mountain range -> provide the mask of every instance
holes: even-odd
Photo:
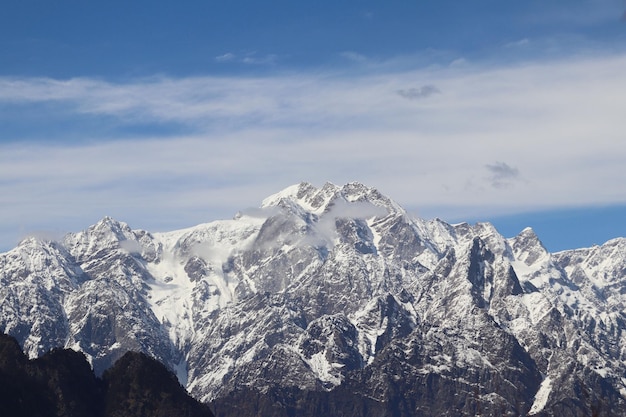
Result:
[[[13,336],[31,359],[59,347],[81,351],[100,376],[128,351],[142,352],[168,366],[193,397],[212,406],[216,416],[459,416],[463,415],[626,416],[626,239],[618,238],[596,247],[549,253],[530,227],[511,238],[504,238],[490,223],[456,224],[416,218],[379,191],[359,183],[317,186],[301,182],[265,199],[259,208],[240,211],[232,218],[165,233],[149,233],[108,217],[84,230],[55,241],[31,237],[0,257],[0,330]]]

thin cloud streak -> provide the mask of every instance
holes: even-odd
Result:
[[[427,85],[419,88],[415,88],[403,89],[397,91],[398,95],[406,99],[412,100],[426,98],[434,94],[438,94],[442,92],[435,86],[431,85]]]
[[[228,52],[221,55],[215,57],[215,61],[219,63],[236,63],[250,65],[273,65],[277,63],[278,56],[274,54],[261,55],[255,52],[248,52],[241,54],[237,54],[230,52]]]
[[[140,140],[103,137],[96,131],[85,132],[88,144],[47,143],[46,136],[55,123],[42,127],[40,143],[0,143],[0,245],[9,248],[21,234],[55,224],[68,231],[83,227],[108,214],[139,227],[156,230],[186,226],[234,215],[237,210],[259,204],[264,197],[298,181],[345,183],[354,180],[377,187],[406,207],[417,207],[424,216],[438,216],[435,207],[458,219],[470,211],[490,215],[567,206],[626,202],[623,167],[626,157],[622,108],[626,108],[626,80],[623,76],[626,57],[621,55],[496,67],[470,66],[365,74],[354,78],[337,74],[290,74],[261,78],[203,77],[177,79],[162,77],[119,84],[93,79],[64,80],[0,78],[0,102],[5,106],[63,102],[68,122],[89,115],[105,116],[120,124],[177,122],[194,132]],[[397,91],[411,91],[412,85],[435,86],[442,92],[423,100],[402,100]]]

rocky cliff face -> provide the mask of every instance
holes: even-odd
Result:
[[[142,351],[168,365],[196,398],[214,404],[217,410],[238,410],[249,415],[317,415],[327,413],[349,416],[392,415],[626,415],[625,318],[626,239],[616,239],[599,247],[549,254],[530,228],[511,239],[504,239],[490,224],[450,224],[413,218],[392,200],[359,183],[318,188],[302,182],[266,199],[260,209],[239,212],[233,220],[219,221],[169,233],[149,234],[107,217],[83,232],[67,235],[61,243],[27,239],[12,251],[0,255],[0,329],[14,335],[33,358],[58,345],[84,351],[96,371],[101,372],[128,350]]]

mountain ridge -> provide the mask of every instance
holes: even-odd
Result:
[[[260,408],[272,395],[285,407],[271,408],[278,415],[286,410],[310,413],[300,404],[307,399],[320,408],[324,401],[337,406],[335,413],[353,409],[333,393],[349,392],[361,411],[377,409],[384,415],[457,415],[481,412],[486,413],[586,415],[609,400],[616,411],[601,408],[601,415],[619,415],[626,407],[624,311],[626,304],[626,239],[618,238],[597,247],[549,253],[530,227],[507,240],[489,223],[451,225],[437,219],[427,221],[410,216],[402,207],[376,190],[356,182],[340,186],[329,183],[320,188],[302,182],[264,199],[260,208],[240,211],[230,220],[220,220],[173,232],[149,233],[107,217],[82,232],[67,234],[61,242],[27,239],[1,257],[0,329],[16,336],[31,358],[55,347],[70,347],[84,352],[97,373],[107,368],[127,350],[142,351],[166,364],[194,396],[219,408],[253,393]],[[381,405],[400,402],[403,408],[393,410]],[[402,399],[408,391],[424,401]],[[578,399],[584,390],[589,402]],[[439,402],[437,407],[427,405],[427,400]]]
[[[0,334],[0,398],[3,414],[15,417],[25,416],[66,417],[141,417],[153,417],[179,415],[202,417],[214,417],[208,407],[189,397],[174,375],[158,362],[142,353],[127,352],[100,378],[96,377],[83,354],[69,349],[54,349],[35,359],[28,360],[15,339],[5,334]]]

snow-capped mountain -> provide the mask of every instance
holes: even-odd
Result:
[[[56,346],[83,350],[99,374],[128,350],[143,351],[168,365],[196,398],[213,403],[217,415],[394,415],[626,415],[626,239],[615,239],[601,246],[550,254],[530,228],[507,240],[488,223],[451,225],[437,219],[427,221],[412,217],[397,204],[374,189],[358,184],[313,186],[302,182],[265,199],[260,208],[242,211],[233,218],[172,232],[150,234],[109,218],[57,242],[30,238],[0,257],[0,329],[16,337],[30,357],[35,357]]]

